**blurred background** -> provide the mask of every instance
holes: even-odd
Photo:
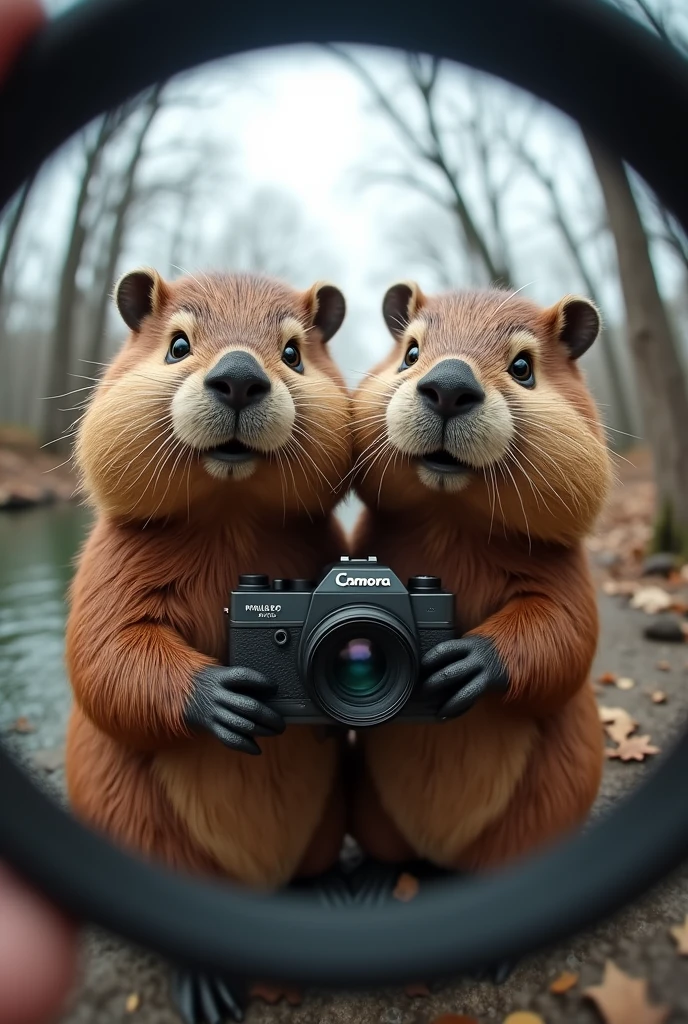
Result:
[[[401,278],[416,278],[424,291],[498,283],[547,306],[572,291],[592,298],[603,312],[604,332],[582,362],[608,431],[619,479],[610,506],[589,546],[600,591],[602,634],[595,670],[601,704],[619,705],[659,745],[669,741],[688,706],[684,645],[688,629],[688,238],[648,187],[603,144],[551,107],[500,81],[444,61],[383,50],[335,45],[270,50],[227,59],[166,81],[95,121],[53,155],[0,216],[0,732],[61,794],[64,731],[70,698],[62,657],[66,591],[90,517],[78,498],[69,447],[81,407],[126,333],[110,299],[118,275],[145,263],[170,278],[207,269],[252,270],[284,278],[299,288],[326,277],[343,289],[349,313],[331,348],[351,385],[389,348],[380,305],[387,286]],[[683,0],[613,0],[625,13],[688,57],[688,4]],[[641,778],[647,755],[622,763],[612,751],[596,813]],[[104,976],[96,975],[92,1005],[85,994],[72,1018],[120,1020],[126,983],[112,981],[112,1016],[102,1017]],[[349,501],[340,514],[350,526],[357,508]],[[405,1016],[373,1018],[401,1024]],[[69,5],[51,2],[51,15]],[[656,903],[650,921],[664,913]]]

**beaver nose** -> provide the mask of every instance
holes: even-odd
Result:
[[[447,418],[468,413],[483,402],[485,395],[471,368],[465,361],[458,359],[445,359],[434,366],[417,384],[417,389],[424,401],[433,411]]]
[[[205,386],[212,390],[218,399],[238,412],[248,406],[259,403],[268,393],[271,387],[270,380],[257,361],[251,354],[245,351],[233,351],[223,356],[205,377]]]

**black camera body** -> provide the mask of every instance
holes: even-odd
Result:
[[[414,576],[406,588],[389,568],[378,563],[376,558],[358,559],[343,558],[325,572],[320,582],[275,579],[271,584],[267,575],[243,575],[231,595],[229,609],[229,664],[254,668],[280,686],[270,703],[288,722],[313,724],[338,722],[354,729],[379,724],[392,718],[418,722],[435,720],[437,707],[418,693],[420,659],[434,645],[454,637],[454,596],[443,590],[439,577]]]

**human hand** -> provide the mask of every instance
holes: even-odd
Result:
[[[18,880],[4,866],[0,864],[0,1024],[43,1024],[58,1013],[75,978],[77,945],[75,928],[38,895]]]

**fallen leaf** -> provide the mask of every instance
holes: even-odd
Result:
[[[678,614],[684,615],[688,614],[688,605],[685,601],[679,600],[674,600],[671,607],[671,610]]]
[[[503,1024],[545,1024],[542,1017],[536,1014],[526,1011],[517,1011],[506,1017]]]
[[[628,738],[635,730],[639,725],[626,710],[622,708],[615,708],[599,707],[599,715],[608,736],[617,744],[622,742]]]
[[[38,768],[43,770],[49,774],[61,768],[64,762],[65,753],[63,748],[57,748],[37,751],[31,755],[32,763]]]
[[[409,873],[402,873],[398,879],[393,893],[393,897],[398,900],[404,902],[408,902],[415,898],[419,890],[419,880]]]
[[[598,678],[598,682],[604,685],[613,685],[616,681],[616,675],[610,672],[606,672],[601,674]]]
[[[658,661],[656,666],[658,670],[667,672],[671,670],[671,666],[669,662],[665,660]]]
[[[549,991],[554,994],[562,994],[568,991],[576,985],[579,978],[579,974],[573,972],[565,971],[549,985]]]
[[[651,699],[653,703],[658,704],[663,704],[667,702],[667,697],[666,693],[660,690],[656,690],[651,693]]]
[[[405,995],[412,998],[419,997],[429,997],[431,994],[430,990],[425,983],[420,982],[418,983],[411,983],[404,986],[404,991]]]
[[[127,998],[125,1004],[125,1009],[127,1013],[133,1013],[139,1008],[140,1004],[140,996],[136,993],[131,993]]]
[[[673,602],[673,597],[660,587],[653,586],[642,588],[632,596],[630,603],[631,607],[639,609],[648,614],[653,615],[670,608]]]
[[[457,1014],[449,1013],[433,1019],[429,1024],[478,1024],[475,1018]]]
[[[670,1006],[652,1006],[648,1001],[647,980],[629,977],[611,961],[607,961],[601,985],[589,987],[582,994],[594,1002],[607,1024],[663,1024],[670,1012]]]
[[[620,742],[615,749],[607,749],[605,752],[607,757],[612,759],[618,758],[625,762],[632,760],[643,761],[646,756],[660,753],[660,749],[649,744],[650,736],[641,736],[629,737]]]
[[[35,728],[27,718],[23,716],[16,720],[12,728],[14,732],[21,734],[27,734],[35,732]]]
[[[302,1001],[302,994],[297,990],[285,989],[279,986],[266,983],[257,983],[250,987],[249,994],[250,998],[258,998],[271,1005],[277,1004],[281,999],[285,998],[290,1005],[294,1006],[299,1005]]]
[[[671,927],[670,932],[677,944],[679,955],[688,956],[688,914],[685,918],[683,925]]]
[[[618,689],[625,690],[629,690],[635,687],[635,682],[633,679],[626,677],[621,677],[615,682]]]

